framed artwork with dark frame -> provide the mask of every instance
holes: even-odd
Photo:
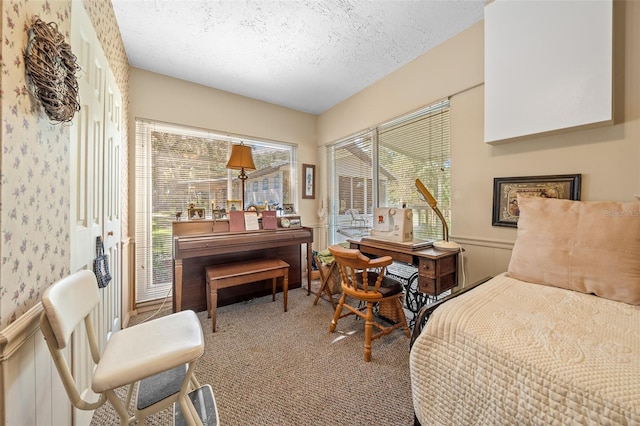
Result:
[[[581,174],[569,174],[563,175],[534,176],[494,178],[493,195],[493,203],[492,226],[516,227],[519,216],[519,211],[517,199],[518,194],[528,196],[576,200],[580,200],[581,180]]]
[[[302,165],[303,179],[303,190],[302,199],[315,199],[315,182],[316,178],[315,173],[315,165],[305,164]]]

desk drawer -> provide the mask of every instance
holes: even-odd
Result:
[[[444,275],[456,271],[457,267],[457,256],[447,256],[449,257],[442,258],[437,261],[433,259],[420,258],[418,267],[420,275],[431,278],[435,278],[439,275]]]
[[[378,257],[387,256],[391,256],[395,260],[410,264],[413,263],[413,256],[409,254],[392,251],[387,250],[369,246],[360,245],[360,246],[352,244],[350,248],[358,248],[363,254],[367,255],[380,256]]]
[[[420,292],[425,293],[431,296],[436,296],[443,292],[452,288],[457,285],[456,275],[455,271],[449,274],[441,276],[438,278],[430,278],[420,275],[418,283],[418,288]]]
[[[457,256],[448,256],[443,258],[435,259],[420,258],[418,268],[419,275],[418,282],[418,288],[420,292],[425,293],[431,296],[436,296],[443,292],[456,286],[457,284]]]

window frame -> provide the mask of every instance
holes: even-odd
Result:
[[[135,304],[142,303],[166,297],[171,293],[172,280],[160,279],[164,282],[154,282],[154,266],[155,262],[154,257],[153,228],[157,221],[154,213],[153,153],[152,132],[162,132],[186,138],[190,137],[226,143],[230,149],[231,144],[243,143],[261,149],[278,148],[289,152],[289,162],[280,164],[275,170],[276,176],[290,185],[287,189],[284,184],[272,190],[281,192],[280,204],[295,202],[297,193],[297,145],[284,142],[230,135],[226,133],[148,119],[135,118],[135,175],[135,220],[136,262],[135,273],[136,277]],[[226,198],[240,198],[240,185],[237,178],[237,171],[225,168],[226,190]],[[206,207],[206,219],[212,219],[213,209],[208,198],[205,203],[196,207]],[[263,187],[263,180],[268,176],[256,176],[255,183],[259,183],[258,188]],[[216,204],[224,205],[224,200],[216,200]],[[186,209],[184,209],[182,220],[186,219]],[[258,165],[256,154],[254,149],[254,161]],[[260,199],[260,205],[264,205],[264,200]],[[177,219],[167,217],[165,221]],[[203,193],[203,199],[208,197]],[[269,169],[266,165],[263,170]],[[250,177],[253,171],[248,173]]]
[[[357,207],[361,215],[369,216],[368,226],[372,226],[372,210],[379,206],[400,207],[405,204],[414,210],[414,239],[442,239],[442,225],[426,202],[420,198],[414,184],[416,178],[420,178],[438,200],[438,205],[447,219],[447,223],[451,228],[450,151],[451,140],[450,127],[450,102],[447,98],[433,104],[340,140],[327,147],[329,186],[331,208],[328,223],[328,243],[333,244],[352,238],[358,238],[368,235],[368,231],[359,229],[353,230],[349,229],[350,224],[344,212]],[[385,161],[381,159],[382,151],[389,151],[388,143],[394,129],[398,129],[400,138],[405,137],[415,145],[418,139],[422,141],[424,129],[429,129],[428,138],[430,142],[426,147],[429,156],[436,156],[439,161],[425,159],[415,163],[410,157],[406,165],[420,165],[421,167],[407,167],[410,180],[406,175],[401,181],[402,196],[395,200],[389,198],[393,174],[385,168]],[[360,168],[370,161],[371,167],[369,171],[373,194],[371,198],[373,208],[368,208],[370,192],[365,190],[363,199],[358,203],[353,203],[353,178],[349,189],[348,176],[340,175],[339,168],[353,170],[354,166],[348,167],[339,164],[342,158],[347,158],[344,154],[336,154],[344,149],[350,150],[354,157],[360,160]],[[358,150],[350,147],[360,141],[370,141],[371,146]],[[433,134],[431,130],[437,128],[442,134]],[[423,176],[418,169],[428,172],[429,176]],[[418,135],[401,133],[412,130]],[[368,158],[363,155],[367,150]]]

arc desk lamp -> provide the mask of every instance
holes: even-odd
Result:
[[[415,184],[421,196],[433,210],[442,222],[443,232],[443,240],[437,241],[433,243],[433,247],[440,250],[451,251],[460,251],[460,245],[449,240],[449,235],[447,222],[441,212],[438,208],[436,199],[432,195],[420,180],[421,179],[416,179]]]

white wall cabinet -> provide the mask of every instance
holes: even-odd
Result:
[[[613,123],[613,6],[611,0],[539,1],[494,0],[485,6],[485,142],[496,142],[512,140],[527,136]]]

